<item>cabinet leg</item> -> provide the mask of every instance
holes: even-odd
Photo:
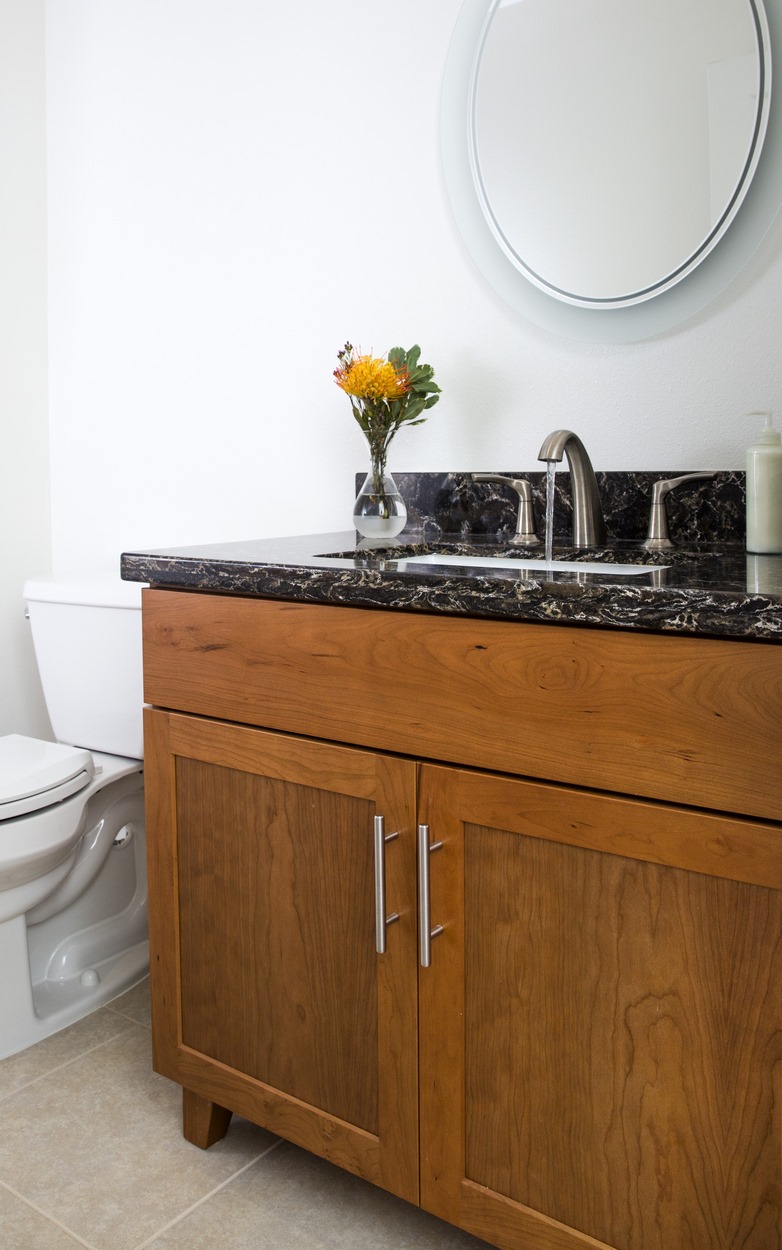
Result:
[[[232,1112],[201,1096],[183,1087],[183,1134],[185,1139],[201,1148],[206,1149],[225,1136],[231,1120]]]

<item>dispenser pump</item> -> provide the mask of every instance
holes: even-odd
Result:
[[[773,427],[773,418],[770,412],[756,414],[762,419],[762,423],[756,435],[755,444],[776,445],[782,444],[782,434]]]
[[[782,434],[774,428],[771,413],[754,414],[761,422],[754,441],[747,453],[746,499],[747,509],[747,550],[756,553],[782,553]]]

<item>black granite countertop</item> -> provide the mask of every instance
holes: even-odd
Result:
[[[408,509],[408,527],[392,545],[358,539],[354,532],[247,541],[123,554],[121,564],[123,578],[176,588],[348,606],[377,607],[525,621],[782,642],[782,555],[748,556],[744,542],[745,484],[743,471],[723,471],[669,493],[666,505],[673,550],[647,554],[641,547],[647,528],[652,487],[656,479],[678,477],[680,470],[661,472],[597,472],[596,477],[609,538],[604,549],[577,551],[567,545],[573,529],[569,473],[556,474],[554,501],[554,559],[605,563],[616,561],[645,566],[641,575],[617,576],[606,572],[556,571],[546,566],[539,552],[527,553],[510,543],[515,530],[517,495],[504,484],[474,482],[469,473],[402,473],[394,475]],[[496,575],[466,564],[411,566],[409,556],[435,553],[535,558],[532,569],[495,567]],[[509,477],[525,476],[531,483],[538,535],[545,529],[546,474],[504,470]]]
[[[644,573],[617,576],[607,572],[552,571],[539,556],[531,569],[499,567],[496,574],[469,565],[408,565],[409,556],[437,552],[453,555],[528,558],[528,554],[487,536],[430,538],[407,534],[394,545],[358,542],[352,532],[278,539],[254,540],[123,554],[121,564],[122,578],[165,587],[349,606],[377,607],[549,623],[558,623],[782,642],[782,556],[751,556],[737,543],[693,544],[664,553],[645,553],[637,543],[614,543],[600,550],[578,551],[558,543],[554,559],[597,562],[619,561],[644,565]]]

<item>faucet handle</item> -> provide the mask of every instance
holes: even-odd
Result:
[[[669,536],[667,510],[664,502],[670,491],[687,482],[714,478],[716,473],[711,471],[689,473],[668,479],[660,479],[653,484],[652,499],[647,537],[641,546],[647,550],[670,550],[674,545]]]
[[[540,545],[541,539],[536,535],[530,483],[525,479],[516,478],[505,475],[488,473],[473,473],[469,476],[473,482],[491,482],[508,486],[515,490],[519,497],[519,503],[517,516],[516,531],[511,541],[514,544],[529,547]]]

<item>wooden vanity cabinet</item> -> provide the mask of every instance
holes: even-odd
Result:
[[[537,626],[154,590],[145,592],[146,765],[155,1067],[183,1085],[185,1135],[204,1146],[218,1139],[235,1111],[507,1250],[773,1250],[782,1246],[782,862],[781,847],[782,647]],[[427,825],[432,965],[419,967],[417,833]],[[384,817],[386,890],[386,952],[376,954],[373,830],[376,815]]]

